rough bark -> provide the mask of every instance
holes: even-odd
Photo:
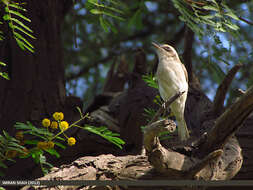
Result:
[[[1,42],[0,53],[1,61],[4,61],[8,66],[8,70],[11,80],[7,80],[0,78],[1,93],[0,94],[0,103],[1,111],[0,115],[1,131],[4,130],[13,135],[15,131],[13,125],[17,122],[23,122],[30,121],[36,124],[40,124],[41,118],[50,116],[54,112],[59,110],[64,111],[66,101],[65,92],[64,69],[62,60],[61,29],[61,24],[65,14],[73,2],[70,0],[51,0],[37,1],[27,0],[23,2],[28,14],[26,16],[32,20],[31,24],[29,26],[34,32],[35,40],[28,40],[35,46],[35,52],[34,54],[22,51],[17,45],[16,41],[12,38],[12,33],[5,30],[6,40]],[[22,160],[18,171],[16,165],[8,168],[8,173],[13,176],[13,175],[22,176],[22,171],[27,170],[27,161]],[[33,163],[31,160],[29,163]]]

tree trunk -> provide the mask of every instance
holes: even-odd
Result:
[[[35,46],[35,53],[25,52],[18,47],[16,42],[13,38],[11,32],[4,31],[6,36],[2,46],[0,48],[0,53],[1,61],[5,62],[8,66],[8,71],[11,79],[7,80],[0,78],[1,93],[0,94],[0,103],[1,111],[0,115],[1,131],[4,130],[13,135],[15,131],[13,125],[17,122],[22,122],[31,121],[35,124],[39,125],[42,118],[50,116],[54,111],[63,111],[65,100],[64,66],[62,60],[61,29],[61,24],[63,21],[65,12],[72,2],[72,0],[46,0],[40,1],[26,0],[25,8],[27,9],[27,17],[31,19],[32,23],[28,26],[35,32],[33,34],[36,38],[36,40],[28,40]],[[29,164],[24,164],[20,170],[17,170],[16,165],[12,171],[12,167],[8,168],[8,173],[19,176],[18,171],[24,171],[24,166]]]

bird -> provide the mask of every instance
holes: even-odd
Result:
[[[185,67],[180,60],[178,55],[176,51],[172,46],[165,44],[159,44],[152,42],[152,44],[155,48],[158,56],[159,61],[156,73],[158,83],[158,87],[160,95],[164,102],[168,101],[171,97],[180,92],[185,92],[172,103],[170,107],[172,112],[176,118],[178,129],[178,134],[180,141],[186,141],[190,137],[184,117],[184,113],[185,105],[187,97],[188,89],[188,76],[187,71]]]

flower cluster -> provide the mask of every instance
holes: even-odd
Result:
[[[50,119],[46,118],[45,117],[42,121],[42,125],[47,128],[49,127],[54,130],[58,128],[58,126],[60,127],[61,131],[64,131],[68,129],[69,125],[67,121],[62,121],[64,118],[64,114],[61,112],[55,112],[53,115],[53,117],[55,121],[52,121],[51,123]]]
[[[60,132],[55,136],[57,136],[65,131],[69,128],[70,128],[69,123],[67,121],[63,121],[64,117],[64,114],[61,112],[56,112],[52,115],[54,120],[55,121],[50,121],[50,119],[46,118],[45,117],[42,121],[42,125],[48,129],[48,128],[52,128],[50,129],[54,130],[58,129],[58,125],[59,126]],[[46,142],[39,142],[37,143],[37,147],[40,149],[45,149],[43,150],[49,149],[54,147],[54,143],[52,141],[48,141]],[[73,137],[68,138],[65,134],[64,135],[67,139],[68,145],[72,146],[76,143],[76,139]]]
[[[54,148],[54,144],[55,146],[54,142],[50,141],[46,141],[42,142],[41,141],[37,143],[37,147],[40,149],[44,149],[45,150]]]

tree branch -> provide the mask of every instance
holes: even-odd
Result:
[[[219,115],[223,112],[224,106],[224,102],[228,89],[231,84],[231,83],[237,72],[242,66],[242,64],[237,64],[231,69],[225,77],[221,84],[219,86],[216,93],[214,100],[213,106],[213,110],[212,110],[214,114]]]
[[[229,108],[216,120],[215,125],[211,131],[207,134],[207,140],[203,143],[200,146],[201,151],[205,156],[205,154],[213,151],[218,149],[222,149],[232,135],[239,129],[243,122],[253,110],[253,86],[251,86],[245,93],[244,95],[243,95]]]
[[[253,25],[253,22],[250,21],[245,19],[240,16],[239,15],[239,19],[244,22],[250,25]]]
[[[194,40],[194,32],[188,27],[186,27],[186,29],[184,39],[185,40],[184,43],[184,49],[183,58],[186,69],[187,69],[189,82],[191,82],[193,77],[192,62],[192,48]]]
[[[162,105],[160,108],[156,113],[149,123],[150,124],[157,120],[162,113],[166,111],[166,110],[170,105],[170,104],[176,100],[178,98],[184,93],[186,92],[179,92],[177,93],[173,96],[167,101],[165,102],[165,106],[163,107]]]

